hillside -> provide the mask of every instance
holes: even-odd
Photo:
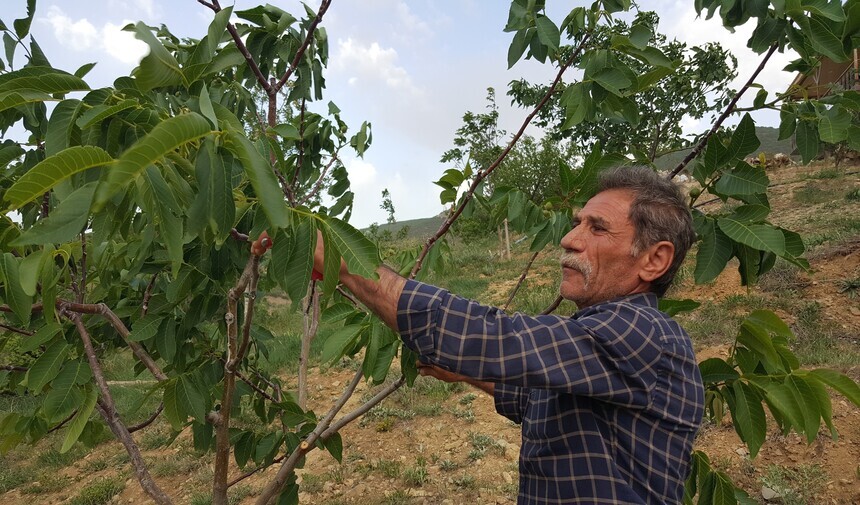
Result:
[[[759,153],[764,153],[769,156],[778,153],[791,154],[794,149],[791,139],[782,140],[778,140],[778,136],[779,132],[778,128],[766,127],[756,127],[756,134],[761,143],[760,147],[756,150],[755,155]],[[655,160],[655,164],[659,170],[670,170],[676,167],[690,151],[690,149],[685,149],[660,157]]]

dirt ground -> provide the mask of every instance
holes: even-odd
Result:
[[[300,503],[333,504],[413,503],[418,504],[515,504],[520,429],[494,412],[492,399],[482,393],[467,402],[470,390],[452,393],[434,414],[395,419],[387,424],[376,421],[349,424],[341,433],[345,442],[342,466],[321,450],[312,452],[299,476],[305,490],[300,495]],[[757,457],[751,460],[727,417],[719,424],[705,423],[695,447],[706,452],[715,466],[725,471],[757,501],[763,503],[761,478],[772,464],[787,468],[820,465],[827,479],[810,504],[860,504],[860,410],[838,395],[833,396],[833,422],[840,435],[836,441],[824,432],[811,444],[795,434],[783,436],[772,423],[765,443]],[[810,257],[812,272],[799,274],[795,295],[820,302],[823,317],[840,326],[852,346],[860,345],[860,300],[839,292],[837,280],[860,276],[860,239],[856,236],[828,248],[817,248]],[[354,373],[348,368],[324,370],[312,369],[310,401],[316,412],[324,412],[340,395]],[[774,220],[791,229],[806,227],[817,209],[795,205],[790,197],[799,185],[788,183],[775,187],[771,198]],[[729,267],[714,284],[704,286],[686,285],[675,297],[715,301],[748,291],[740,286],[737,271]],[[77,464],[59,470],[79,485],[101,476],[117,474],[116,467],[87,473],[85,461],[121,452],[117,444],[106,443]],[[181,503],[190,503],[193,490],[199,487],[190,471],[156,478]],[[71,493],[63,492],[34,496],[15,490],[0,496],[0,504],[66,503]],[[170,447],[143,452],[149,461],[173,458],[190,448],[185,434]],[[125,489],[112,503],[149,503],[136,481],[128,473]],[[822,167],[786,167],[771,176],[772,182],[795,180]],[[697,348],[698,360],[727,354],[727,344]],[[256,490],[274,474],[272,470],[255,475],[244,482]],[[474,440],[481,435],[492,442],[488,450],[476,457]],[[363,383],[344,411],[354,408],[370,387]],[[855,174],[839,179],[839,184],[860,187],[860,178]],[[860,378],[860,364],[844,371],[856,380]],[[508,286],[490,286],[488,292],[507,292]],[[464,404],[470,404],[473,417],[463,418]],[[784,312],[779,314],[791,325],[796,315]],[[242,504],[253,503],[253,495],[241,499]]]

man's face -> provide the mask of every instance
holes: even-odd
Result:
[[[628,190],[607,190],[592,197],[573,219],[573,227],[560,242],[564,250],[561,258],[562,268],[561,295],[565,298],[574,301],[580,308],[629,294],[645,291],[648,286],[639,276],[638,259],[631,256],[631,252],[635,230],[628,218],[630,205],[634,194]]]

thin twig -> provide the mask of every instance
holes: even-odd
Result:
[[[300,174],[304,155],[304,141],[305,121],[306,99],[302,98],[300,109],[299,140],[297,161],[295,169],[290,183],[291,187],[294,187]]]
[[[152,295],[153,289],[157,279],[160,272],[156,272],[152,277],[145,290],[142,302],[141,309],[141,318],[147,314],[150,300]]]
[[[388,386],[355,410],[339,419],[323,432],[320,438],[324,440],[340,430],[342,427],[363,415],[403,385],[405,382],[405,377],[401,376],[398,380]]]
[[[483,180],[488,176],[498,167],[521,137],[532,120],[551,98],[560,82],[564,73],[577,58],[584,49],[591,35],[587,33],[571,56],[560,68],[554,80],[541,100],[534,109],[526,118],[518,131],[495,161],[486,169],[477,173],[456,210],[452,212],[434,236],[427,240],[417,260],[410,273],[409,279],[414,279],[421,268],[424,260],[432,247],[450,228],[453,223],[462,213]]]
[[[80,284],[77,296],[77,303],[84,303],[84,299],[86,291],[87,269],[87,253],[86,230],[86,225],[84,229],[81,233],[81,242],[82,252],[80,262],[81,269]]]
[[[29,368],[13,365],[0,365],[0,370],[18,372],[25,372],[29,371]]]
[[[235,240],[245,242],[249,241],[249,236],[246,234],[240,232],[235,228],[231,228],[231,232],[230,230],[231,235]]]
[[[164,404],[165,403],[161,402],[154,413],[148,418],[144,421],[136,425],[132,426],[128,428],[129,432],[132,433],[140,430],[148,426],[153,423],[164,409]]]
[[[49,217],[50,207],[50,192],[46,192],[43,196],[41,204],[41,216],[43,219]]]
[[[243,56],[247,64],[254,74],[258,83],[266,91],[267,95],[271,95],[272,91],[271,87],[266,77],[262,73],[259,67],[247,48],[242,38],[232,23],[227,23],[227,29],[233,39],[235,44],[240,52]],[[220,12],[222,9],[218,0],[212,0],[210,4],[202,0],[197,1],[214,11],[216,13]]]
[[[300,205],[304,205],[320,191],[323,185],[325,176],[330,168],[331,168],[335,161],[338,161],[338,151],[332,154],[331,160],[329,162],[324,168],[314,186],[311,191],[301,200]]]
[[[78,411],[76,409],[65,419],[62,421],[57,425],[47,431],[47,433],[52,433],[59,430],[74,418]]]
[[[227,484],[228,488],[255,474],[272,466],[281,462],[289,456],[289,454],[285,454],[274,459],[271,464],[261,466],[247,472],[240,476],[235,478]]]
[[[543,315],[547,315],[551,314],[559,307],[563,300],[563,298],[560,294],[551,305],[540,314]]]
[[[32,336],[34,333],[28,330],[11,326],[6,324],[0,323],[0,328],[4,329],[11,332],[26,336]]]
[[[754,82],[759,73],[761,72],[770,58],[777,48],[778,44],[773,44],[763,58],[758,67],[753,73],[745,84],[735,95],[724,111],[707,134],[702,137],[696,146],[679,164],[668,176],[669,180],[673,178],[685,168],[705,147],[709,138],[714,134],[733,111],[734,107],[744,93]]]
[[[317,26],[322,20],[323,16],[331,4],[331,0],[323,0],[315,18],[308,27],[308,32],[302,45],[299,49],[290,66],[285,73],[274,87],[275,93],[281,89],[298,66],[301,59],[314,38],[314,33]]]
[[[521,275],[517,283],[513,289],[511,293],[502,310],[506,312],[510,304],[513,300],[516,294],[522,285],[532,265],[536,259],[540,252],[541,251],[536,251],[532,256]]]

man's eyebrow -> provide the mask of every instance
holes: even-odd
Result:
[[[582,216],[578,213],[573,216],[571,222],[575,223],[583,221],[583,220],[593,225],[601,226],[605,228],[609,227],[609,222],[604,217],[600,216],[590,215]]]

